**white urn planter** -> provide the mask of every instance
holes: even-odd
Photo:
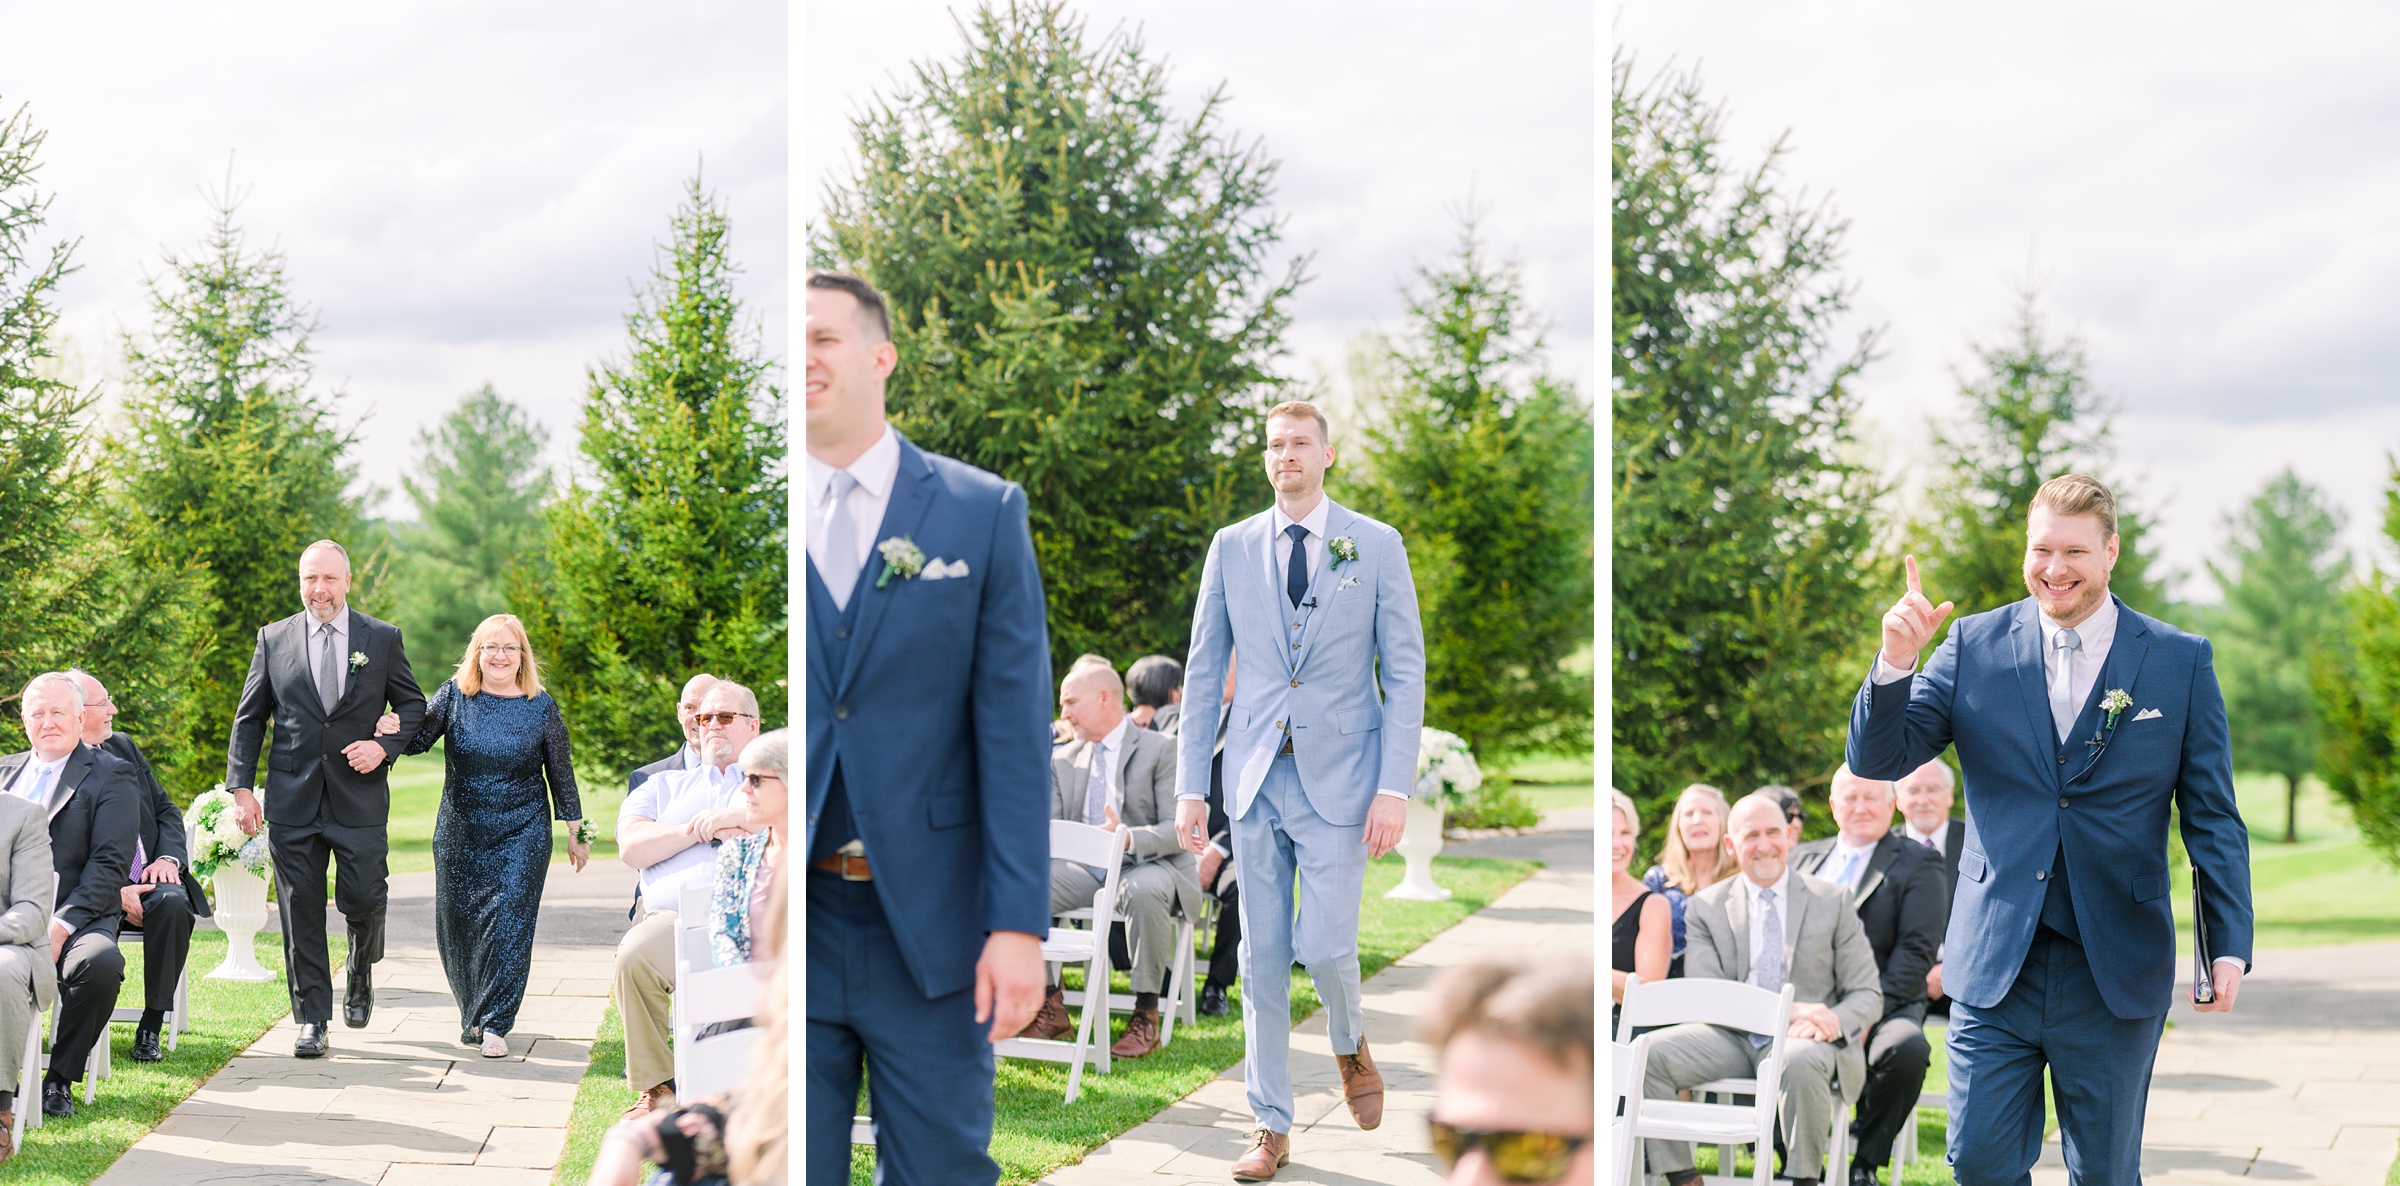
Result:
[[[1444,812],[1436,795],[1418,794],[1409,800],[1404,831],[1397,848],[1407,862],[1403,880],[1385,895],[1387,899],[1438,901],[1450,899],[1451,892],[1432,881],[1431,861],[1444,847],[1443,828]]]
[[[227,951],[224,961],[205,978],[240,981],[266,981],[278,978],[276,973],[263,967],[255,957],[254,940],[267,918],[267,882],[235,863],[229,862],[218,869],[211,879],[215,923],[227,934]]]

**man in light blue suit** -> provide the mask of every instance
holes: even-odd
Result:
[[[1362,1129],[1381,1123],[1382,1081],[1369,1052],[1359,994],[1357,928],[1365,863],[1397,845],[1414,782],[1424,701],[1425,653],[1406,551],[1396,530],[1331,503],[1322,480],[1334,457],[1324,416],[1310,404],[1294,401],[1269,410],[1264,464],[1277,496],[1275,506],[1218,532],[1205,561],[1187,660],[1185,716],[1199,721],[1217,719],[1228,664],[1239,663],[1224,745],[1225,790],[1240,884],[1247,1096],[1257,1122],[1249,1148],[1232,1170],[1236,1181],[1268,1181],[1288,1159],[1294,1105],[1289,1070],[1289,969],[1296,959],[1310,974],[1324,1008],[1348,1106]],[[1188,743],[1179,754],[1177,828],[1186,849],[1205,848],[1211,746]]]
[[[988,1152],[994,1113],[994,1042],[1023,1029],[1043,997],[1041,942],[1050,921],[1048,704],[1049,675],[1044,604],[1022,489],[991,474],[915,448],[885,422],[884,384],[897,360],[881,295],[859,278],[819,273],[808,278],[807,411],[807,963],[808,1183],[848,1183],[852,1113],[865,1067],[878,1136],[877,1182],[901,1186],[993,1184],[1000,1172]]]
[[[2235,804],[2226,716],[2207,641],[2127,608],[2106,589],[2118,552],[2113,495],[2093,478],[2069,474],[2042,485],[2030,506],[2024,574],[2030,599],[1960,620],[1918,675],[1916,659],[1953,607],[1926,599],[1910,556],[1907,593],[1883,616],[1883,649],[1852,710],[1847,761],[1862,778],[1899,779],[1955,744],[1964,777],[1967,827],[1946,944],[1945,987],[1954,1002],[1947,1044],[1953,1117],[1948,1156],[1961,1186],[2026,1184],[2043,1141],[2042,1069],[2049,1067],[2069,1175],[2074,1183],[2138,1183],[2141,1135],[2152,1064],[2174,990],[2176,947],[2167,851],[2169,808],[2178,808],[2213,958],[2204,1012],[2230,1011],[2251,957],[2252,920],[2246,831]]]

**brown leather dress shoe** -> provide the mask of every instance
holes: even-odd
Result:
[[[1251,1131],[1249,1149],[1233,1164],[1231,1172],[1234,1180],[1248,1182],[1272,1180],[1278,1169],[1290,1162],[1289,1136],[1261,1128]]]
[[[13,1156],[15,1149],[13,1142],[13,1132],[15,1119],[13,1109],[0,1110],[0,1162],[4,1162]]]
[[[1157,1009],[1137,1010],[1130,1017],[1123,1035],[1111,1048],[1112,1058],[1138,1058],[1146,1056],[1161,1049],[1160,1013]]]
[[[1371,1059],[1367,1041],[1361,1036],[1356,1054],[1336,1056],[1342,1081],[1345,1100],[1354,1119],[1362,1130],[1371,1130],[1379,1126],[1382,1117],[1384,1085],[1383,1078]]]
[[[643,1091],[633,1105],[623,1111],[621,1118],[630,1119],[658,1112],[670,1111],[677,1107],[673,1089],[663,1083]]]
[[[1036,1014],[1014,1037],[1043,1040],[1065,1040],[1073,1037],[1075,1028],[1068,1015],[1063,996],[1063,988],[1053,984],[1046,989],[1044,999]]]

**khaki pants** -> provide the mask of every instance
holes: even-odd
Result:
[[[625,1036],[625,1068],[628,1085],[637,1093],[661,1084],[673,1077],[673,1058],[670,1031],[670,1004],[675,982],[675,944],[676,910],[652,911],[629,929],[617,948],[612,975],[612,996],[623,1021]]]

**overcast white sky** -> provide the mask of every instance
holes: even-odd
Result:
[[[2400,436],[2400,159],[2386,150],[2400,126],[2400,8],[2353,2],[2271,10],[2211,1],[2166,7],[2036,3],[1998,7],[1625,0],[1613,9],[1613,38],[1638,54],[1637,80],[1670,61],[1701,65],[1708,93],[1728,106],[1729,145],[1751,158],[1788,128],[1787,182],[1830,197],[1851,223],[1846,274],[1858,282],[1857,326],[1885,326],[1884,354],[1859,384],[1895,465],[1923,463],[1925,418],[1954,413],[1952,368],[2006,326],[2029,256],[2053,325],[2082,335],[2098,385],[2119,399],[2119,468],[2160,512],[2164,558],[2193,577],[2183,591],[2213,601],[2201,561],[2219,545],[2222,519],[2288,463],[2348,510],[2352,550],[2392,562],[2379,534],[2387,455]]]
[[[1207,4],[1088,0],[1074,5],[1094,39],[1119,26],[1139,26],[1151,54],[1168,60],[1176,114],[1188,115],[1209,87],[1228,83],[1223,127],[1262,142],[1282,164],[1274,209],[1288,216],[1284,248],[1314,254],[1310,281],[1297,295],[1287,371],[1304,378],[1321,371],[1339,382],[1351,337],[1363,330],[1399,331],[1405,312],[1398,289],[1417,264],[1438,261],[1455,243],[1451,212],[1472,194],[1486,208],[1486,245],[1521,261],[1531,300],[1550,321],[1550,370],[1573,379],[1588,400],[1593,387],[1596,13],[1589,0],[1534,0],[1505,7],[1506,20],[1458,0],[1294,4],[1236,0]],[[887,0],[873,5],[807,0],[803,210],[813,212],[829,179],[847,177],[855,166],[849,124],[871,92],[894,93],[909,80],[910,62],[956,59],[965,44],[947,13],[971,14],[973,6],[936,0]]]
[[[782,5],[732,2],[337,5],[264,2],[185,5],[12,5],[0,50],[0,105],[29,104],[33,123],[49,131],[40,183],[55,196],[50,229],[83,240],[60,300],[74,360],[88,380],[113,372],[121,332],[148,328],[143,276],[161,273],[164,250],[190,251],[209,226],[203,187],[221,187],[230,160],[252,244],[281,246],[294,293],[320,314],[317,364],[322,387],[346,390],[345,414],[360,422],[362,477],[386,490],[385,512],[412,513],[397,480],[413,462],[413,438],[486,379],[550,427],[554,462],[572,450],[585,367],[623,350],[622,319],[696,163],[729,208],[746,303],[773,358],[786,357],[789,73]]]

